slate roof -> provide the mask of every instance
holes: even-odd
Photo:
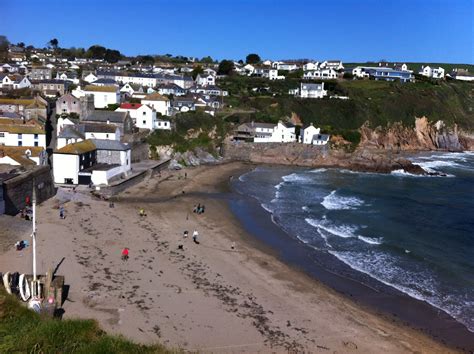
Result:
[[[124,123],[125,120],[128,114],[128,112],[105,111],[95,110],[95,111],[88,115],[84,120],[84,121],[105,123],[108,121],[112,123]]]
[[[110,85],[115,85],[118,83],[115,80],[107,78],[101,78],[97,80],[96,80],[91,83],[93,85],[99,84]]]
[[[158,93],[153,93],[148,95],[142,100],[149,101],[166,101],[170,100],[166,97]]]
[[[74,138],[75,139],[85,139],[85,138],[84,134],[77,129],[76,126],[66,125],[65,125],[63,129],[61,131],[58,136],[58,138],[63,138],[70,139]]]
[[[116,140],[96,139],[91,139],[90,141],[95,145],[97,150],[103,150],[122,151],[126,151],[131,149],[129,146]]]

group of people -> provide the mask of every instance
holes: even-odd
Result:
[[[194,206],[193,212],[199,214],[201,214],[205,212],[205,207],[204,203],[202,206],[199,202],[199,204]]]

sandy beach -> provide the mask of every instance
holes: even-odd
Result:
[[[51,199],[38,207],[38,269],[42,273],[59,265],[57,273],[63,275],[70,287],[68,300],[64,304],[64,318],[95,318],[106,331],[145,343],[160,342],[168,346],[191,351],[220,353],[319,352],[404,353],[408,352],[437,353],[455,352],[420,332],[375,314],[278,260],[272,253],[264,250],[244,230],[229,210],[225,200],[219,195],[226,190],[230,176],[236,176],[253,167],[238,163],[210,166],[177,171],[168,171],[145,181],[114,198],[115,208],[85,192],[69,193],[70,201],[65,203],[66,219],[60,220],[57,200]],[[18,253],[12,247],[0,255],[0,271],[31,272],[31,247]],[[205,214],[193,214],[193,206],[199,203],[206,205]],[[120,255],[124,246],[130,249],[129,261],[122,261]],[[17,240],[28,238],[28,228],[22,228]],[[193,242],[191,235],[194,230],[199,231],[198,244]],[[138,208],[144,208],[147,216],[140,218]],[[185,239],[182,234],[186,229],[191,234]],[[8,222],[8,217],[2,217],[2,223]],[[183,250],[177,248],[182,242]]]

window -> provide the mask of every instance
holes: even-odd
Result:
[[[38,134],[34,134],[34,139],[38,139]]]
[[[106,138],[109,138],[109,134],[106,134]]]
[[[22,133],[18,134],[18,138],[19,140],[22,139],[22,134],[20,134]]]
[[[35,147],[39,146],[38,143],[38,141],[35,141],[34,144]]]
[[[5,137],[5,133],[1,132],[0,133],[0,137]]]
[[[146,120],[144,120],[143,119],[142,124],[146,124]]]
[[[18,146],[22,146],[22,141],[18,141]]]
[[[143,115],[146,115],[146,112],[143,112]]]

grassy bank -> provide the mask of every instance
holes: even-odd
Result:
[[[299,115],[303,123],[314,123],[330,132],[334,129],[345,130],[356,130],[367,120],[371,126],[386,126],[395,122],[402,122],[404,126],[413,127],[415,117],[426,116],[432,121],[441,119],[449,125],[455,123],[467,130],[474,131],[474,83],[451,81],[434,82],[425,80],[414,83],[405,83],[368,80],[350,80],[326,81],[325,86],[331,96],[335,94],[349,96],[350,100],[328,99],[298,99],[288,95],[288,88],[297,88],[301,80],[292,79],[279,82],[258,78],[230,77],[220,81],[219,85],[228,90],[230,95],[226,102],[232,107],[226,114],[227,119],[234,122],[254,121],[276,122],[283,117],[290,116],[293,112]],[[247,114],[236,113],[235,115],[230,114],[232,109],[255,111]]]
[[[161,345],[146,346],[133,343],[121,337],[108,335],[98,327],[97,321],[89,320],[59,320],[44,318],[22,306],[15,298],[6,294],[3,289],[0,289],[0,353],[7,353],[17,352],[32,353],[138,353],[172,353]]]

